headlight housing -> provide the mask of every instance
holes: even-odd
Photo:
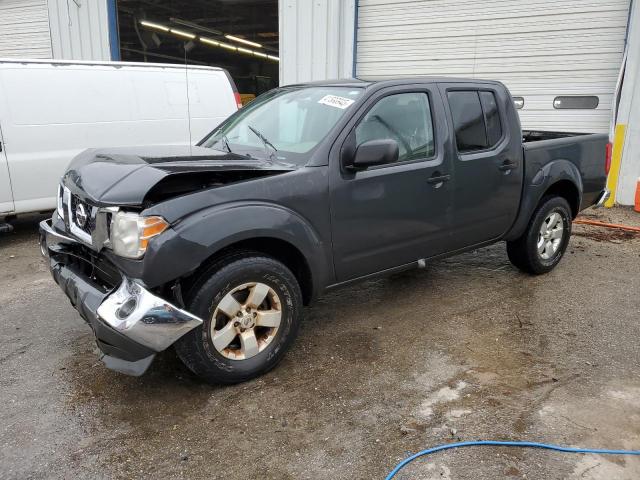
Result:
[[[57,212],[59,217],[63,219],[64,219],[65,215],[64,213],[63,198],[64,189],[63,189],[62,185],[58,184],[57,199]]]
[[[169,225],[161,216],[151,216],[145,217],[133,212],[128,212],[118,211],[112,217],[110,235],[110,239],[111,247],[114,253],[120,256],[128,258],[137,259],[142,257],[146,251],[150,239],[158,235],[167,229]]]

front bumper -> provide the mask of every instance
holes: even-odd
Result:
[[[203,323],[201,319],[155,295],[138,282],[123,275],[118,287],[110,288],[100,284],[82,268],[82,261],[90,261],[77,253],[77,248],[83,248],[78,241],[54,229],[50,220],[40,222],[41,247],[49,260],[50,269],[54,279],[66,294],[81,316],[93,329],[97,344],[102,353],[101,359],[107,367],[126,374],[138,376],[144,373],[153,360],[156,353],[164,350],[185,334]]]

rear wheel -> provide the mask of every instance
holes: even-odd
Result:
[[[177,355],[192,371],[209,382],[230,384],[245,381],[265,373],[277,365],[296,336],[301,317],[302,295],[295,277],[286,266],[272,258],[257,254],[247,253],[227,258],[210,269],[210,273],[193,287],[188,310],[204,319],[203,327],[192,330],[175,343]]]
[[[540,274],[549,272],[559,263],[567,247],[570,238],[572,217],[570,207],[567,201],[561,197],[545,197],[534,213],[527,229],[521,237],[513,241],[507,242],[507,253],[512,264],[521,270],[533,274]]]

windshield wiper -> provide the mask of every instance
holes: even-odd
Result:
[[[265,151],[267,146],[270,146],[273,150],[273,152],[271,152],[270,156],[273,160],[274,155],[275,154],[273,153],[278,151],[276,147],[262,134],[256,129],[250,125],[246,125],[263,143],[265,147]]]
[[[222,147],[229,153],[233,153],[231,149],[226,135],[223,135],[223,136],[219,138],[208,147],[219,151],[224,151],[219,148],[215,148],[218,144],[222,144]]]
[[[231,149],[226,135],[223,135],[221,139],[223,143],[223,144],[227,150],[228,153],[233,153]]]

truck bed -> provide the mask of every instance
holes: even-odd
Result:
[[[554,139],[591,135],[586,133],[578,133],[564,132],[548,131],[522,130],[522,139],[524,145],[524,143]]]
[[[541,173],[545,176],[544,166],[555,160],[562,160],[566,162],[567,176],[571,174],[570,170],[575,170],[582,182],[582,198],[578,210],[582,210],[596,203],[602,192],[602,187],[606,182],[605,162],[606,150],[609,139],[607,134],[593,134],[558,132],[530,131],[523,131],[523,146],[525,165],[525,185],[531,185],[536,183],[535,177]]]

